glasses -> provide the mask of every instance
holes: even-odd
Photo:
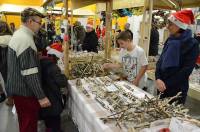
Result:
[[[42,22],[39,22],[34,19],[31,20],[40,25],[42,25]]]

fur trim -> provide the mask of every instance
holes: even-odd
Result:
[[[47,54],[56,55],[56,57],[61,58],[63,57],[63,53],[58,51],[59,50],[57,50],[50,48],[47,53]]]
[[[175,17],[172,15],[167,19],[169,20],[176,25],[182,29],[184,29],[184,30],[188,28],[188,24],[184,23],[180,21]]]

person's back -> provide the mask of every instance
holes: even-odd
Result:
[[[49,99],[51,103],[51,106],[47,108],[41,109],[40,114],[40,118],[45,121],[45,123],[47,130],[55,132],[60,132],[61,128],[60,129],[61,123],[61,119],[60,115],[64,108],[66,96],[62,93],[61,88],[65,88],[67,90],[68,85],[68,81],[64,74],[62,74],[60,69],[59,68],[56,64],[54,60],[48,57],[47,57],[40,59],[41,70],[42,78],[42,87],[45,94]]]
[[[62,45],[58,44],[54,44],[47,48],[47,55],[49,56],[41,57],[40,60],[41,71],[42,81],[42,87],[45,94],[49,99],[51,103],[51,106],[47,108],[41,109],[40,114],[40,118],[44,120],[46,125],[47,131],[60,132],[61,120],[61,119],[60,115],[63,109],[66,102],[68,90],[68,82],[67,78],[61,71],[57,64],[57,61],[64,56],[63,55]]]
[[[75,31],[76,38],[78,42],[78,44],[83,44],[83,41],[85,37],[86,32],[85,34],[85,30],[83,26],[75,26],[74,29],[74,33]]]
[[[83,50],[87,50],[89,52],[98,52],[97,48],[98,44],[98,39],[96,34],[94,30],[90,32],[87,32],[83,43],[84,43],[83,46]]]
[[[196,68],[199,68],[200,66],[200,33],[197,33],[194,37],[198,42],[199,49],[199,53],[196,63]]]
[[[159,33],[156,27],[152,27],[151,31],[150,40],[149,55],[150,56],[154,56],[158,55],[158,51],[159,39]]]
[[[43,109],[42,115],[43,117],[48,116],[55,116],[59,115],[62,111],[63,109],[63,105],[64,105],[62,101],[62,97],[61,88],[67,88],[68,82],[68,81],[64,74],[61,73],[61,71],[54,61],[54,60],[48,57],[43,57],[45,58],[40,59],[41,72],[42,80],[42,87],[45,94],[49,99],[52,105],[47,109],[48,108]]]

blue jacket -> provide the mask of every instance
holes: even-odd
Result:
[[[170,97],[175,95],[179,92],[182,92],[182,97],[186,98],[188,89],[189,87],[189,76],[191,73],[195,65],[195,62],[197,58],[198,54],[198,43],[192,36],[192,31],[188,29],[181,34],[181,36],[177,37],[170,36],[168,39],[165,43],[162,53],[157,63],[156,67],[156,71],[155,73],[156,79],[161,79],[165,84],[167,89],[164,91],[165,97]],[[184,101],[185,103],[185,99],[184,98]]]

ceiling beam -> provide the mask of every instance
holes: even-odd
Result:
[[[177,8],[168,0],[161,0],[162,2],[171,8]]]
[[[200,1],[196,1],[196,2],[185,4],[183,4],[183,8],[189,8],[196,7],[200,7]]]
[[[72,9],[76,9],[90,5],[94,4],[108,1],[109,0],[72,0]]]
[[[177,2],[177,0],[166,0],[168,1],[173,5],[175,9],[179,9],[180,10],[181,9],[180,5],[181,7],[180,3]]]

